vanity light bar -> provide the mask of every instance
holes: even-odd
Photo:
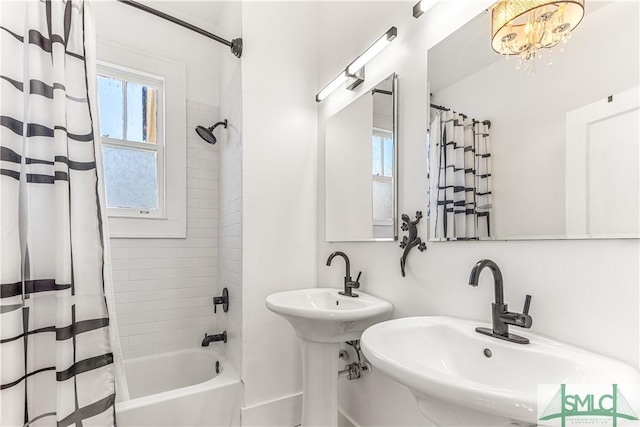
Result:
[[[347,68],[347,73],[350,75],[354,75],[367,63],[372,59],[393,41],[397,36],[397,27],[392,27],[384,34],[370,47],[361,55],[352,62]]]
[[[414,18],[419,18],[422,14],[428,10],[433,7],[438,0],[422,0],[417,3],[417,4],[413,6],[413,14]]]
[[[341,72],[341,73],[316,95],[316,102],[320,102],[336,89],[347,81],[347,76],[345,71]]]
[[[326,97],[350,78],[355,78],[355,83],[350,84],[348,89],[352,90],[364,80],[364,72],[363,67],[392,41],[397,37],[397,27],[392,27],[384,34],[371,46],[346,67],[347,68],[335,78],[316,95],[316,101],[319,102],[326,98]]]

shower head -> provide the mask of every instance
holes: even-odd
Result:
[[[216,137],[213,134],[213,130],[220,125],[223,125],[227,129],[227,120],[219,122],[208,128],[201,126],[197,126],[196,129],[197,134],[205,141],[210,144],[214,145],[217,141]]]

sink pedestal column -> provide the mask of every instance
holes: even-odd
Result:
[[[314,342],[301,339],[303,368],[303,398],[302,427],[319,426],[337,426],[337,394],[339,361],[338,357],[339,343],[326,343]]]

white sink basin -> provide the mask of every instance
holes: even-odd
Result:
[[[477,326],[488,326],[478,322],[445,317],[411,317],[392,320],[374,325],[362,334],[361,345],[364,353],[373,366],[388,376],[409,387],[416,397],[421,410],[435,425],[508,425],[513,422],[538,423],[537,404],[539,384],[555,385],[558,390],[561,384],[602,384],[637,385],[640,378],[637,370],[629,365],[564,344],[513,328],[530,339],[530,344],[524,345],[504,341],[474,332]],[[629,391],[637,397],[637,389]],[[487,348],[491,353],[490,358],[485,353]]]
[[[277,293],[268,296],[265,303],[268,309],[280,315],[290,322],[300,340],[303,364],[303,394],[302,427],[314,426],[333,427],[338,425],[338,415],[337,397],[339,362],[338,354],[341,342],[359,339],[362,332],[368,327],[376,323],[387,320],[391,317],[393,306],[388,302],[358,291],[358,297],[341,296],[338,289],[322,288],[314,288]]]
[[[338,294],[339,289],[323,288],[312,288],[278,293],[267,296],[266,305],[268,309],[282,316],[292,324],[299,338],[310,341],[339,343],[360,338],[360,334],[368,327],[376,323],[387,320],[391,317],[393,306],[388,302],[358,291],[358,297],[349,297]]]

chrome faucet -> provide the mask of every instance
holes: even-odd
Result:
[[[346,254],[340,251],[336,251],[331,254],[327,260],[326,265],[330,267],[333,258],[337,256],[341,256],[345,260],[346,270],[346,274],[344,280],[344,291],[340,291],[339,294],[351,297],[358,297],[359,295],[352,292],[352,290],[360,287],[359,279],[360,279],[362,272],[359,273],[355,281],[353,281],[350,275],[350,263],[349,259]]]
[[[476,332],[509,341],[521,344],[528,344],[529,340],[524,337],[509,333],[508,326],[513,325],[525,328],[530,328],[532,324],[532,318],[528,315],[531,299],[531,295],[526,295],[523,313],[508,312],[508,305],[504,303],[503,288],[503,280],[501,271],[495,262],[487,259],[483,259],[474,266],[469,277],[469,285],[474,286],[478,286],[479,275],[484,268],[489,268],[493,275],[494,279],[495,301],[492,305],[492,318],[493,330],[481,327],[476,328]]]

